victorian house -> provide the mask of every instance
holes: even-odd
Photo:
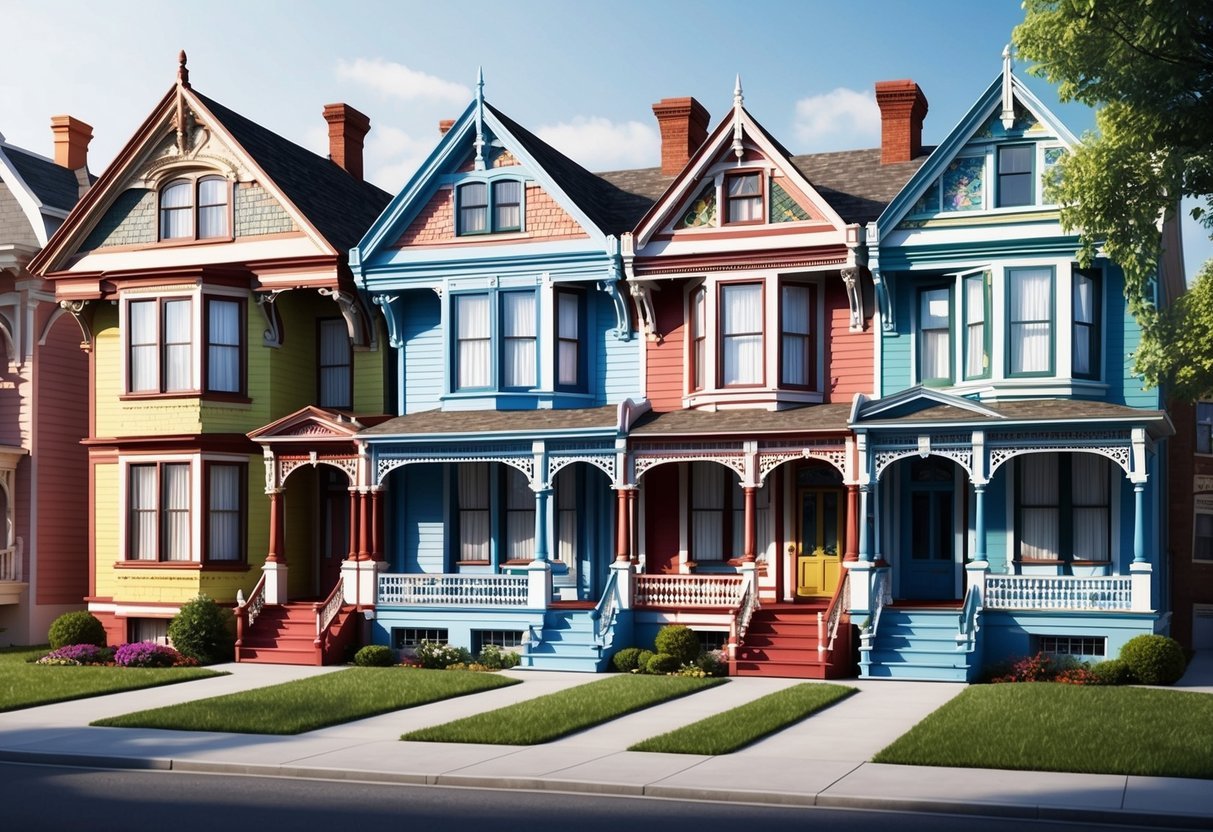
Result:
[[[89,369],[80,409],[86,416],[87,469],[78,476],[91,498],[78,526],[87,535],[86,605],[105,625],[112,643],[164,637],[168,621],[182,602],[204,593],[224,604],[240,603],[242,630],[241,658],[308,662],[339,651],[341,638],[349,638],[357,582],[341,582],[343,562],[367,558],[354,472],[325,465],[265,465],[265,447],[287,431],[280,420],[302,411],[315,418],[296,432],[341,434],[361,426],[360,415],[383,416],[388,367],[380,333],[356,292],[345,254],[390,198],[362,178],[362,142],[370,121],[347,105],[328,105],[330,158],[309,152],[202,94],[191,85],[182,52],[177,80],[31,264],[80,326]]]
[[[0,644],[35,644],[44,642],[50,624],[60,613],[79,608],[87,589],[86,566],[87,537],[80,519],[87,513],[88,493],[79,486],[86,476],[86,454],[79,441],[88,433],[85,413],[88,359],[79,349],[80,331],[55,301],[53,288],[31,270],[30,263],[93,181],[87,170],[87,148],[93,133],[88,125],[70,116],[53,117],[54,159],[8,144],[0,134]]]

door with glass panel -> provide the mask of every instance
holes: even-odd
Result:
[[[840,474],[825,465],[801,468],[797,473],[797,596],[832,596],[840,576],[842,556],[845,548],[845,490],[842,486]]]
[[[916,458],[903,463],[907,467],[908,499],[901,504],[909,509],[909,516],[902,521],[899,597],[910,600],[954,600],[958,598],[959,562],[957,558],[955,464],[947,460],[933,455],[924,459]]]

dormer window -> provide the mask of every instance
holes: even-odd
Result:
[[[523,200],[522,182],[514,179],[499,179],[491,183],[479,181],[464,183],[457,188],[458,216],[457,234],[461,236],[522,230]]]
[[[764,221],[762,176],[759,172],[727,175],[724,182],[726,209],[725,216],[727,224],[758,223]]]
[[[1035,145],[1017,145],[998,148],[997,156],[998,174],[997,178],[998,198],[998,207],[1026,206],[1034,204],[1033,184],[1033,163],[1035,152]]]
[[[159,200],[160,240],[224,239],[229,237],[229,205],[230,185],[225,178],[218,176],[207,176],[200,179],[177,179],[168,183],[161,189]]]

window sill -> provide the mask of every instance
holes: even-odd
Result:
[[[223,572],[245,572],[250,568],[247,562],[210,562],[188,561],[155,561],[124,560],[115,562],[115,568],[122,569],[184,570],[189,571]]]
[[[822,403],[825,397],[821,392],[803,391],[764,387],[751,387],[747,388],[721,388],[695,392],[683,397],[683,407],[688,408],[711,408],[716,405],[764,405],[768,409],[775,410],[783,406],[796,406]]]
[[[489,566],[492,562],[488,560],[461,560],[456,562],[456,565],[460,567],[467,566]]]

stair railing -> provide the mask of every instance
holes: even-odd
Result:
[[[833,650],[840,624],[842,610],[844,605],[841,599],[849,597],[848,591],[850,574],[849,570],[844,570],[826,611],[817,613],[818,625],[818,646],[819,658]]]
[[[733,619],[730,625],[729,641],[727,647],[730,661],[735,660],[737,650],[742,644],[754,613],[760,607],[756,583],[753,579],[753,572],[746,574],[741,591],[741,596],[733,611]]]
[[[608,578],[602,595],[592,612],[592,620],[596,621],[596,642],[600,648],[608,648],[613,640],[614,625],[620,604],[618,588],[618,573],[613,569]]]
[[[255,586],[249,599],[246,601],[241,590],[237,592],[235,617],[237,628],[235,658],[238,663],[240,659],[240,647],[242,646],[245,633],[251,628],[265,606],[266,592],[266,576],[264,572]]]
[[[337,616],[344,602],[343,576],[338,576],[336,584],[324,601],[317,603],[313,605],[316,626],[314,644],[322,658],[324,650],[327,646],[329,628]]]
[[[891,603],[891,577],[888,568],[877,571],[873,581],[873,588],[872,611],[860,632],[861,646],[861,651],[870,651],[878,629],[882,612],[887,603]]]
[[[957,648],[966,652],[973,652],[976,646],[977,632],[979,625],[979,616],[981,609],[981,595],[979,587],[972,584],[967,590],[962,608],[959,617],[958,631],[956,636]]]

